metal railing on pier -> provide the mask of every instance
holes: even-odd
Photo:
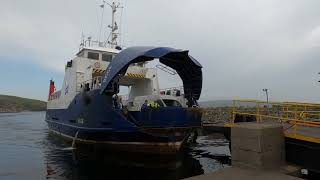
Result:
[[[289,137],[297,138],[314,142],[320,143],[320,104],[309,103],[289,102],[270,102],[255,100],[233,100],[232,113],[232,117],[229,123],[225,125],[232,127],[235,123],[240,122],[245,122],[247,121],[260,123],[265,122],[281,123],[284,127],[285,135]]]

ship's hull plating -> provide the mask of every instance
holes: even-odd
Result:
[[[192,109],[177,107],[172,107],[160,108],[156,110],[151,110],[140,112],[129,112],[122,110],[115,110],[112,106],[110,97],[104,95],[100,95],[97,91],[92,91],[85,94],[78,94],[67,109],[47,109],[46,120],[50,130],[54,133],[71,140],[75,139],[76,143],[80,143],[100,145],[113,149],[123,151],[127,151],[162,154],[175,153],[179,152],[191,133],[201,126],[201,113],[199,109]]]
[[[158,136],[153,136],[139,132],[118,132],[100,131],[102,130],[97,131],[93,130],[92,132],[79,130],[78,135],[76,139],[76,143],[87,144],[92,144],[108,148],[111,150],[116,150],[133,152],[148,153],[165,154],[169,154],[176,153],[180,151],[182,147],[190,133],[186,133],[181,136],[175,136],[174,139],[157,137]],[[68,130],[64,131],[65,127],[60,128],[60,130],[50,127],[51,132],[55,134],[59,135],[71,141],[73,141],[75,134],[79,129],[69,130],[69,136],[66,131]],[[186,128],[184,132],[190,132],[190,128]],[[129,138],[133,136],[135,138]],[[50,122],[47,124],[51,124]],[[72,135],[72,131],[74,132]]]

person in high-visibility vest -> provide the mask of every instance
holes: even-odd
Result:
[[[152,109],[158,109],[160,106],[157,102],[151,101],[150,102],[148,105],[148,107],[150,107]]]

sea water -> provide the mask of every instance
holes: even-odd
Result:
[[[220,138],[212,138],[209,136],[199,136],[196,144],[190,147],[184,152],[177,156],[168,158],[163,156],[147,155],[138,156],[119,152],[118,153],[89,151],[90,153],[83,152],[70,148],[69,144],[59,137],[49,132],[45,119],[45,112],[24,112],[20,113],[4,113],[0,114],[0,180],[23,179],[64,179],[68,180],[75,179],[85,180],[94,179],[165,179],[180,179],[202,174],[213,172],[230,165],[230,154],[227,140]]]

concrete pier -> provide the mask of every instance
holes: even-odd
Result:
[[[300,179],[298,178],[287,174],[296,174],[299,170],[299,168],[291,168],[291,170],[286,170],[288,166],[285,165],[285,143],[283,132],[283,126],[275,124],[251,123],[240,123],[231,128],[231,143],[232,167],[223,169],[211,174],[202,175],[194,177],[188,178],[190,180],[205,180],[209,179],[226,180],[240,180],[238,179],[254,180],[258,179],[267,180],[271,179],[276,180],[287,180]]]
[[[288,175],[281,171],[273,171],[259,170],[255,169],[255,170],[251,169],[235,167],[229,167],[210,174],[202,175],[189,178],[186,179],[189,180],[300,180],[302,179],[292,176]]]
[[[231,135],[232,165],[238,167],[247,167],[257,169],[278,169],[285,164],[285,151],[283,129],[281,125],[273,124],[251,123],[243,123],[233,127],[231,131]]]

